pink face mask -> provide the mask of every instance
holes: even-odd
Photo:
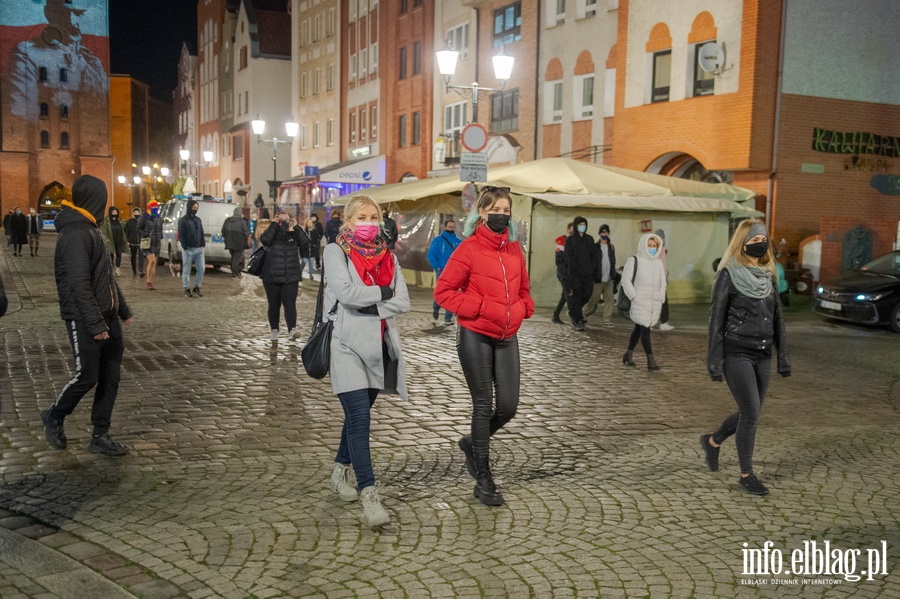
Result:
[[[357,223],[356,225],[354,235],[360,240],[364,242],[370,242],[375,239],[379,232],[379,227],[377,223]]]

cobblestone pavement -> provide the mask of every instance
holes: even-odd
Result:
[[[508,505],[489,509],[475,500],[456,439],[468,429],[469,399],[455,352],[453,329],[431,321],[429,290],[413,288],[413,312],[401,318],[412,401],[382,396],[373,411],[373,458],[392,523],[380,532],[363,527],[359,503],[343,504],[329,489],[329,476],[341,426],[341,408],[326,383],[307,378],[299,365],[300,343],[269,341],[261,285],[253,276],[235,280],[222,271],[207,271],[201,300],[181,298],[181,283],[161,267],[155,293],[127,275],[119,279],[137,316],[127,335],[123,374],[112,433],[134,447],[128,457],[113,459],[87,453],[90,396],[68,420],[69,450],[53,452],[45,442],[38,412],[51,403],[69,377],[72,357],[58,311],[52,275],[52,235],[45,235],[41,258],[17,258],[0,249],[0,270],[13,294],[13,309],[0,326],[0,511],[0,525],[31,530],[45,526],[48,536],[32,535],[141,597],[411,597],[900,597],[900,485],[896,471],[900,460],[900,337],[886,331],[823,323],[799,305],[788,311],[794,376],[773,378],[757,437],[756,470],[773,491],[761,499],[740,492],[734,443],[725,443],[718,474],[705,471],[697,435],[711,431],[734,406],[726,387],[705,374],[705,307],[673,306],[673,332],[653,334],[654,351],[664,369],[658,374],[620,364],[630,327],[619,318],[611,329],[590,326],[586,334],[549,322],[550,311],[542,310],[520,330],[523,372],[521,403],[516,417],[492,444],[494,471]],[[745,572],[746,551],[772,543],[766,562],[797,572],[790,552],[826,542],[845,552],[833,570],[861,572],[886,544],[887,565],[855,582],[840,574],[774,576]],[[0,596],[64,596],[45,586],[38,595],[35,576],[15,570],[0,545]],[[304,280],[299,305],[301,331],[309,327],[316,285]]]

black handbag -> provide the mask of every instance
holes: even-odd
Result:
[[[616,309],[623,318],[630,319],[631,300],[627,296],[624,290],[624,286],[620,285],[618,296],[615,303]],[[634,264],[633,273],[631,278],[631,282],[633,286],[635,280],[638,264],[637,256],[633,256],[634,260]]]
[[[252,253],[247,263],[246,270],[247,273],[254,276],[261,276],[267,253],[267,248],[264,246],[260,246],[257,250]]]
[[[325,282],[324,275],[324,259],[317,299],[315,315],[310,336],[301,351],[301,357],[304,368],[309,376],[316,379],[322,379],[328,374],[330,367],[330,348],[334,323],[330,317],[336,313],[338,302],[336,301],[331,310],[323,318],[323,307]]]

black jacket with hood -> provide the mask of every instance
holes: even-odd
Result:
[[[59,296],[60,314],[63,320],[82,322],[93,336],[109,331],[108,322],[112,322],[116,317],[126,320],[133,316],[116,283],[111,262],[97,223],[102,222],[107,201],[107,191],[104,182],[87,174],[76,180],[72,188],[72,203],[92,215],[96,222],[92,221],[78,210],[64,205],[54,222],[58,233],[54,262],[56,282]]]
[[[233,251],[242,251],[249,247],[248,242],[250,235],[250,230],[249,225],[243,217],[243,210],[239,207],[235,207],[233,215],[225,220],[222,227],[221,232],[226,249]]]
[[[281,227],[279,221],[273,221],[269,226],[260,236],[260,241],[267,249],[267,254],[260,277],[265,282],[279,284],[299,282],[302,274],[300,259],[300,243],[307,243],[308,238],[301,230],[299,225],[291,228],[287,222]]]
[[[573,233],[565,240],[564,258],[567,278],[571,282],[578,280],[588,280],[593,281],[599,266],[599,251],[594,242],[593,237],[586,233],[579,235],[578,228],[579,224],[587,225],[587,220],[582,217],[576,217],[573,222]]]
[[[178,222],[178,238],[182,248],[186,249],[191,248],[200,248],[205,247],[205,238],[202,220],[194,214],[193,207],[198,206],[198,202],[194,200],[188,200],[185,215],[180,218]]]

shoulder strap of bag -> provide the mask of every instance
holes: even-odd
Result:
[[[638,259],[637,259],[636,255],[633,256],[634,260],[634,265],[633,272],[631,280],[632,286],[634,282],[636,275],[638,263]]]
[[[316,309],[315,311],[314,322],[318,323],[323,321],[323,307],[324,297],[325,279],[324,275],[325,261],[323,258],[322,262],[322,266],[320,284],[319,290],[317,296]],[[329,314],[335,313],[339,302],[336,299],[334,304],[330,310]],[[344,253],[346,263],[349,264],[349,259],[346,253]]]

